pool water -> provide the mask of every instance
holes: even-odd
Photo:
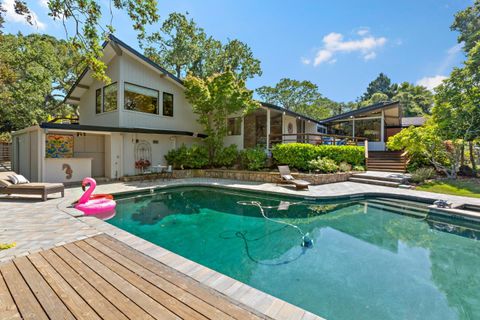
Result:
[[[371,198],[336,201],[315,201],[206,187],[179,187],[156,192],[152,194],[119,198],[116,216],[109,223],[185,257],[328,319],[480,319],[480,241],[479,226],[443,218],[438,220],[423,204],[392,199]],[[238,201],[258,201],[268,217],[298,226],[304,234],[308,232],[314,243],[312,248],[301,247],[301,234],[296,228],[265,219],[258,207],[239,205]]]

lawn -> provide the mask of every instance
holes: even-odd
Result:
[[[417,187],[416,190],[419,190],[446,194],[471,197],[480,198],[480,180],[476,179],[462,179],[458,180],[439,180],[431,182],[425,183]]]

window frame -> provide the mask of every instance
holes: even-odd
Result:
[[[117,81],[115,82],[113,82],[108,85],[104,86],[102,89],[102,111],[103,113],[112,112],[118,111],[118,102],[119,104],[118,98],[118,94],[119,86]],[[105,111],[105,89],[113,85],[117,85],[117,90],[116,95],[117,93],[116,102],[116,108],[113,110]]]
[[[103,113],[103,92],[102,87],[95,89],[95,114],[99,114]],[[97,104],[98,101],[97,100],[100,95],[99,108],[96,107],[98,107]],[[100,93],[98,96],[98,92]]]
[[[174,117],[174,94],[167,92],[162,92],[162,116],[169,117]],[[172,114],[170,115],[165,114],[165,95],[170,95],[172,98]]]
[[[237,116],[235,117],[228,117],[227,120],[227,136],[241,136],[242,134],[242,130],[243,118],[241,116]],[[230,120],[237,121],[237,118],[240,122],[239,127],[239,133],[237,134],[229,134],[229,124]],[[235,127],[235,122],[234,125]]]
[[[159,106],[160,102],[160,90],[158,90],[144,86],[128,82],[125,81],[123,87],[123,95],[124,99],[123,110],[125,111],[129,111],[141,113],[141,114],[158,115],[160,114]],[[131,85],[150,90],[156,91],[157,93],[157,100],[156,113],[150,113],[141,111],[133,110],[132,110],[125,108],[126,99],[125,98],[126,84]],[[162,103],[163,105],[163,101],[162,99]]]

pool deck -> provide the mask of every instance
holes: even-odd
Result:
[[[53,198],[45,203],[34,197],[0,197],[0,243],[16,242],[16,247],[0,251],[0,270],[4,275],[4,268],[21,271],[17,264],[30,266],[33,262],[34,269],[40,272],[39,267],[31,259],[59,256],[59,252],[70,255],[72,248],[83,246],[89,249],[93,242],[110,241],[135,252],[152,262],[152,269],[155,263],[169,268],[172,274],[180,274],[182,279],[209,288],[231,302],[252,313],[265,318],[280,319],[321,319],[313,314],[180,256],[96,218],[79,216],[78,210],[70,208],[72,202],[82,194],[81,188],[67,188],[65,198]],[[435,199],[443,199],[451,201],[455,207],[466,203],[480,206],[480,199],[464,197],[444,195],[427,192],[346,182],[315,186],[311,186],[308,191],[297,191],[292,188],[273,184],[211,179],[181,179],[183,180],[116,183],[98,185],[96,193],[114,193],[136,191],[154,188],[160,188],[176,185],[215,185],[238,190],[251,190],[261,192],[300,196],[306,198],[327,198],[342,197],[353,198],[364,195],[375,195],[399,197],[411,197],[418,200],[431,201]],[[0,319],[7,318],[1,314],[12,310],[3,307],[8,298],[2,294],[2,279],[0,279]],[[9,290],[12,295],[25,292],[25,286],[19,286]],[[115,277],[116,272],[112,268],[121,268],[113,266],[102,276]],[[125,285],[121,290],[117,288],[124,296],[130,294],[132,289]],[[471,212],[471,217],[480,218],[480,213]],[[150,265],[141,264],[151,273]],[[91,252],[97,254],[98,248]],[[72,287],[73,283],[67,282]]]

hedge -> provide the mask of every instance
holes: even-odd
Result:
[[[296,169],[306,171],[310,169],[309,161],[325,157],[334,160],[337,164],[344,162],[351,164],[352,166],[363,165],[365,160],[364,153],[364,147],[358,146],[346,146],[324,145],[314,145],[302,143],[291,143],[287,144],[277,144],[272,150],[273,158],[280,164],[284,164]]]

